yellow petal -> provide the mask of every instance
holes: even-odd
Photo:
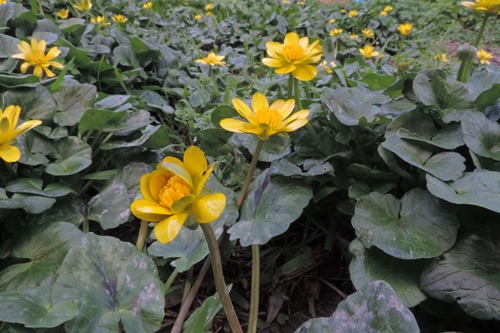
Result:
[[[188,194],[173,202],[171,207],[172,213],[177,214],[185,211],[195,200],[196,199],[194,195],[190,194]]]
[[[174,174],[178,176],[191,186],[192,189],[193,187],[193,181],[191,176],[187,169],[183,166],[181,166],[175,163],[169,162],[162,162],[161,165],[161,169],[165,169]]]
[[[21,41],[21,43],[17,45],[18,49],[22,52],[23,55],[30,54],[32,53],[32,50],[31,45],[24,41]]]
[[[295,101],[292,99],[288,99],[290,100],[284,101],[280,100],[276,101],[272,104],[271,109],[276,109],[280,114],[282,118],[282,119],[286,119],[291,113],[293,110],[295,106]],[[278,104],[277,102],[282,102]]]
[[[41,79],[43,75],[43,71],[41,66],[37,65],[34,70],[33,75],[34,75],[40,78]]]
[[[243,121],[231,118],[228,118],[221,120],[220,125],[223,128],[228,131],[238,133],[243,133],[260,134],[262,131],[256,126],[250,123],[244,122]]]
[[[7,144],[2,144],[4,145],[0,145],[0,158],[9,163],[15,162],[19,160],[21,156],[19,148],[16,148],[18,147]]]
[[[183,162],[177,158],[171,156],[167,156],[157,165],[157,169],[162,169],[162,167],[161,166],[163,162],[169,162],[177,164],[182,167],[185,167]]]
[[[281,60],[273,58],[263,58],[262,61],[263,64],[269,67],[276,68],[284,66],[287,63],[285,63]]]
[[[256,113],[258,110],[265,109],[263,108],[268,109],[269,107],[269,105],[267,99],[262,93],[258,92],[254,94],[252,100],[252,108]]]
[[[18,106],[11,105],[4,109],[3,116],[2,115],[1,111],[0,113],[0,117],[4,117],[8,119],[9,119],[10,125],[10,126],[9,130],[13,130],[16,125],[17,125],[21,109],[19,106]]]
[[[50,61],[49,60],[48,65],[51,66],[58,68],[62,68],[64,67],[61,63],[54,61]]]
[[[236,110],[242,117],[246,119],[250,122],[255,124],[257,123],[255,113],[241,100],[237,98],[233,98],[232,103]]]
[[[288,63],[289,64],[285,64],[281,67],[276,69],[276,73],[282,75],[287,74],[294,71],[297,67],[295,65]]]
[[[41,66],[43,67],[42,68],[45,72],[48,77],[52,77],[56,75],[46,67]]]
[[[22,74],[25,74],[28,68],[32,66],[32,64],[28,62],[26,62],[22,64],[20,68]]]
[[[39,120],[31,120],[22,124],[16,128],[13,132],[13,136],[16,137],[22,134],[36,126],[40,125],[43,122]]]
[[[277,129],[281,129],[290,125],[290,124],[298,119],[306,119],[307,121],[307,117],[309,114],[309,110],[301,110],[299,111],[298,111],[286,119],[279,124],[278,123]]]
[[[208,167],[207,162],[205,155],[202,150],[195,146],[191,146],[185,151],[184,155],[183,160],[185,167],[191,175],[193,180],[193,185],[195,189],[199,181],[203,175],[207,170]]]
[[[309,41],[308,37],[303,37],[299,39],[299,44],[304,50],[308,50],[307,49],[309,45]]]
[[[291,123],[290,123],[284,128],[285,132],[289,132],[294,131],[306,125],[308,121],[307,119],[299,119],[295,121]]]
[[[292,73],[292,75],[296,78],[301,81],[309,81],[313,79],[316,75],[318,70],[315,66],[305,65],[303,66],[297,67]]]
[[[224,210],[226,203],[226,198],[224,194],[220,193],[215,193],[211,194],[208,194],[199,198],[193,205],[192,210],[193,215],[196,220],[200,223],[207,223],[212,222],[220,216]]]
[[[49,51],[46,56],[46,60],[50,60],[57,57],[61,52],[58,48],[54,46]]]
[[[160,192],[168,182],[170,175],[166,171],[162,170],[157,170],[147,175],[149,176],[147,177],[142,176],[141,181],[141,193],[145,199],[149,200],[153,200],[157,202],[160,202],[159,192]],[[144,180],[144,192],[143,189],[143,178]]]
[[[207,171],[201,179],[195,191],[195,196],[199,196],[199,195],[203,189],[203,188],[205,185],[206,181],[207,181],[216,165],[216,163],[214,163]]]
[[[298,44],[299,42],[299,38],[298,34],[294,32],[290,32],[285,36],[284,43],[285,45],[290,44]]]
[[[276,54],[281,53],[283,48],[283,45],[277,42],[269,41],[266,44],[266,48],[267,52],[270,57],[275,58],[276,56]]]
[[[189,211],[173,215],[161,221],[155,225],[154,229],[154,233],[159,242],[165,244],[173,240],[177,236],[185,221],[189,215]]]
[[[150,191],[149,184],[150,180],[153,175],[153,173],[147,173],[142,176],[140,180],[140,191],[144,199],[150,201],[158,201],[158,198],[153,196]]]
[[[171,210],[167,208],[162,206],[158,203],[154,201],[146,200],[136,200],[131,203],[130,209],[133,215],[140,219],[151,222],[157,222],[163,220],[167,216],[169,216],[173,214]]]

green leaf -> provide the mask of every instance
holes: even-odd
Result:
[[[154,133],[160,129],[161,125],[155,126],[151,125],[147,125],[145,129],[141,131],[142,135],[138,138],[129,142],[121,140],[106,143],[101,146],[101,150],[109,150],[113,149],[124,148],[137,147],[143,145]]]
[[[54,221],[63,221],[68,222],[76,226],[80,226],[83,221],[85,217],[83,211],[83,204],[81,201],[74,199],[70,199],[68,200],[64,200],[57,202],[49,209],[44,212],[44,214],[37,219],[38,223],[42,224],[47,223],[51,223]]]
[[[220,127],[220,122],[222,119],[229,118],[234,118],[238,116],[238,113],[234,108],[227,105],[220,105],[212,111],[211,116],[211,122],[214,126],[219,127]]]
[[[17,138],[17,142],[16,146],[20,149],[21,153],[21,159],[17,162],[24,164],[34,166],[39,165],[43,165],[45,166],[49,164],[49,160],[45,157],[53,151],[52,143],[41,135],[33,131],[29,131]]]
[[[7,88],[13,88],[28,87],[30,88],[38,86],[40,83],[40,79],[36,76],[32,75],[28,75],[12,74],[6,75],[0,74],[0,86]]]
[[[115,123],[119,121],[126,114],[126,110],[115,111],[99,109],[89,108],[83,115],[78,125],[79,135],[89,130],[97,130],[102,131],[110,123]]]
[[[50,328],[58,326],[75,317],[79,312],[73,301],[65,301],[58,303],[52,304],[50,300],[51,287],[43,286],[35,289],[28,289],[20,291],[6,291],[0,293],[0,321],[12,323],[18,323],[26,325],[28,327],[37,327]]]
[[[21,118],[28,120],[34,119],[39,120],[47,120],[51,121],[57,110],[57,106],[55,101],[48,89],[42,86],[38,86],[34,89],[10,89],[4,93],[5,105],[17,105],[21,107]]]
[[[88,167],[92,163],[91,156],[91,147],[82,140],[76,137],[69,137],[54,143],[54,151],[49,155],[57,159],[54,163],[49,164],[45,170],[49,174],[56,176],[65,176],[74,174]]]
[[[4,189],[0,188],[0,209],[16,209],[20,208],[24,210],[30,214],[39,214],[45,211],[51,207],[56,201],[55,199],[38,196],[34,196],[22,194],[14,194],[10,199],[6,197]]]
[[[270,162],[281,158],[291,153],[291,149],[290,147],[291,143],[291,139],[289,138],[282,137],[278,135],[274,135],[265,140],[259,157],[260,161]],[[232,138],[238,143],[234,144],[240,143],[252,153],[255,152],[259,139],[256,135],[243,133],[236,133]]]
[[[362,82],[368,85],[368,87],[372,90],[377,90],[387,88],[392,85],[395,81],[394,76],[392,75],[382,75],[374,73],[370,73],[366,75],[365,75],[361,81]]]
[[[406,162],[423,170],[443,180],[451,180],[458,179],[462,174],[465,169],[464,161],[466,160],[459,154],[454,152],[445,152],[436,154],[432,156],[433,150],[431,146],[423,142],[405,139],[402,139],[395,135],[390,135],[382,144],[383,147],[393,152]]]
[[[96,96],[96,88],[94,85],[86,84],[73,84],[69,85],[62,85],[57,91],[52,94],[57,104],[59,110],[54,117],[54,121],[61,126],[72,126],[78,123],[87,109],[91,106]]]
[[[491,158],[497,161],[500,161],[500,125],[496,122],[494,122],[486,118],[485,114],[478,112],[466,112],[462,118],[461,124],[465,143],[475,154],[485,157]]]
[[[386,130],[386,136],[395,135],[401,138],[415,140],[428,143],[435,146],[445,149],[454,149],[464,144],[463,139],[462,132],[459,124],[455,124],[443,127],[441,130],[437,131],[431,118],[419,110],[414,110],[397,116],[389,125]]]
[[[406,179],[413,182],[414,180],[413,176],[401,167],[398,162],[397,159],[392,152],[386,149],[381,145],[379,145],[377,149],[378,152],[380,156],[389,168],[396,173]]]
[[[397,115],[401,113],[411,111],[415,109],[416,107],[415,103],[412,102],[405,98],[400,98],[402,99],[394,100],[389,100],[382,104],[381,109],[381,113],[384,114],[393,114]]]
[[[73,247],[84,234],[72,224],[64,222],[54,222],[30,228],[27,231],[12,242],[11,253],[11,257],[21,259],[28,259],[29,262],[16,264],[12,265],[0,272],[0,290],[22,290],[45,285],[52,285],[57,277],[60,266],[69,249]]]
[[[203,232],[200,227],[194,230],[186,228],[181,228],[179,234],[170,242],[166,244],[155,242],[148,248],[148,253],[157,257],[170,258],[179,258],[171,263],[180,272],[186,271],[194,265],[204,259],[209,253],[208,247]],[[217,237],[222,234],[225,225],[230,225],[234,223],[238,217],[238,208],[234,198],[234,194],[231,190],[224,187],[218,182],[214,176],[211,176],[207,182],[205,187],[214,192],[223,192],[226,196],[226,206],[220,217],[211,223],[213,229]]]
[[[98,194],[91,199],[88,204],[88,219],[99,222],[104,230],[115,228],[121,224],[126,223],[130,215],[130,200],[127,194],[127,187],[122,183],[113,181]]]
[[[420,276],[426,261],[422,260],[402,260],[393,257],[376,248],[366,249],[358,239],[354,239],[349,246],[349,250],[354,257],[349,266],[350,277],[354,286],[358,290],[370,282],[377,280],[382,280],[388,283],[393,289],[406,307],[412,307],[417,305],[428,297],[420,290]]]
[[[135,91],[134,93],[143,99],[145,104],[153,108],[160,109],[163,113],[168,114],[174,114],[175,110],[168,104],[168,100],[165,100],[161,95],[154,91],[147,90],[144,90],[140,91]]]
[[[150,122],[150,113],[144,110],[138,110],[136,111],[127,112],[118,122],[111,122],[106,125],[102,130],[105,132],[112,132],[128,130],[130,131],[142,128],[147,126]]]
[[[201,306],[196,309],[189,317],[186,321],[183,326],[183,333],[189,333],[198,332],[196,333],[208,332],[208,331],[213,320],[222,307],[222,305],[219,294],[217,292],[216,294],[205,299]],[[226,288],[228,293],[230,292],[232,285],[228,285]]]
[[[381,119],[378,115],[380,112],[380,107],[375,104],[381,104],[387,100],[387,97],[382,94],[369,91],[359,88],[338,88],[334,90],[324,87],[322,90],[321,99],[330,111],[334,113],[337,119],[343,124],[348,126],[365,125],[376,123]]]
[[[403,95],[403,93],[408,87],[409,86],[411,87],[413,80],[417,74],[418,73],[410,73],[406,74],[393,84],[387,88],[383,93],[394,99],[395,98],[399,96]]]
[[[464,173],[462,177],[452,182],[444,182],[430,175],[426,175],[427,187],[430,192],[437,197],[452,203],[459,204],[473,205],[482,207],[500,213],[500,183],[500,172],[489,171],[485,170],[477,170],[472,173]]]
[[[401,200],[396,199],[390,194],[383,195],[375,192],[363,197],[356,203],[355,212],[351,222],[356,231],[356,234],[365,247],[370,248],[374,245],[391,256],[402,259],[412,259],[429,258],[441,255],[453,246],[459,225],[459,221],[451,207],[420,188],[415,188],[405,193]]]
[[[440,69],[427,69],[417,74],[413,83],[413,90],[417,96],[424,105],[435,107],[441,116],[443,121],[447,123],[454,121],[460,121],[461,116],[468,110],[474,109],[473,99],[466,84],[447,77],[446,72]]]
[[[47,197],[61,197],[66,195],[72,193],[76,194],[72,189],[64,185],[59,183],[55,183],[49,184],[42,190],[43,181],[42,179],[26,178],[18,178],[8,183],[5,188],[7,191],[15,193],[21,193],[34,194]]]
[[[395,332],[416,333],[420,332],[417,322],[411,311],[404,306],[390,285],[383,281],[373,281],[362,288],[339,303],[337,309],[330,318],[318,318],[312,319],[301,325],[295,333],[358,333]]]
[[[472,230],[468,230],[461,235],[453,248],[442,256],[433,260],[425,267],[421,277],[422,289],[430,296],[448,303],[457,302],[466,313],[476,318],[484,320],[500,320],[500,298],[496,295],[500,294],[500,244],[500,232],[496,222],[489,225],[483,224]]]
[[[79,316],[65,323],[66,331],[70,333],[90,332],[109,333],[117,333],[120,321],[125,332],[144,333],[155,332],[160,329],[164,313],[164,295],[163,284],[158,278],[158,273],[155,265],[150,258],[138,251],[132,244],[123,242],[113,237],[105,236],[98,236],[92,233],[87,233],[67,254],[62,264],[59,276],[53,286],[51,301],[56,302],[72,300],[80,310]]]
[[[134,52],[131,47],[122,45],[119,46],[118,46],[113,50],[113,54],[116,58],[116,59],[121,65],[136,68],[141,67]]]
[[[239,239],[242,246],[246,247],[251,244],[265,244],[273,237],[282,234],[289,228],[290,224],[301,216],[303,208],[307,206],[312,196],[312,192],[309,186],[307,186],[300,180],[281,177],[270,177],[270,170],[268,169],[260,174],[250,185],[247,196],[242,206],[240,221],[229,228],[228,231],[231,240]]]
[[[472,97],[477,101],[474,103],[477,103],[479,96],[486,92],[485,96],[488,95],[487,91],[492,90],[497,90],[493,86],[496,84],[500,84],[500,73],[496,72],[481,72],[472,76],[467,80],[467,84],[471,92]]]
[[[149,165],[144,163],[136,162],[132,162],[121,169],[112,180],[122,183],[126,186],[129,198],[133,200],[139,190],[141,177],[145,174],[153,171],[153,168]]]
[[[232,153],[234,150],[233,146],[227,142],[229,138],[234,134],[223,129],[219,127],[220,128],[210,128],[197,132],[197,136],[199,137],[201,142],[200,147],[206,155],[217,157],[216,156],[224,155],[228,153]]]
[[[498,99],[500,96],[500,84],[498,83],[494,83],[491,88],[480,94],[474,102],[479,111],[483,111],[489,106],[493,105]]]
[[[309,160],[306,162],[310,162],[314,161],[314,164],[312,165],[307,164],[307,171],[304,173],[300,167],[292,163],[286,158],[281,158],[283,159],[272,161],[270,170],[271,174],[280,174],[287,177],[294,176],[312,177],[324,174],[333,171],[333,167],[327,162],[325,162],[325,159],[315,160]],[[306,168],[305,162],[304,164],[304,168]]]

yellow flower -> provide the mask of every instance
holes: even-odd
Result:
[[[210,223],[217,219],[222,213],[226,204],[226,196],[221,193],[208,193],[204,186],[214,168],[215,164],[208,168],[205,155],[199,148],[191,146],[184,153],[183,161],[173,157],[167,157],[158,165],[156,170],[141,177],[140,188],[143,199],[135,200],[130,207],[131,212],[138,218],[143,220],[157,223],[154,228],[154,233],[158,241],[165,244],[173,240],[178,234],[187,219],[191,216],[197,223]]]
[[[412,28],[412,24],[408,23],[404,24],[402,24],[397,27],[398,31],[404,36],[408,35],[411,32]]]
[[[362,55],[368,59],[372,58],[373,57],[379,56],[379,52],[378,51],[374,51],[374,47],[370,45],[365,45],[365,47],[359,50]]]
[[[333,72],[332,68],[335,68],[337,66],[335,62],[333,61],[330,62],[330,68],[326,60],[325,60],[319,65],[322,66],[323,66],[326,72],[329,74]]]
[[[210,52],[207,56],[207,57],[201,59],[197,59],[196,62],[206,64],[212,66],[218,65],[219,66],[225,66],[226,64],[227,63],[220,61],[226,57],[224,56],[216,56],[214,52]]]
[[[295,131],[308,123],[307,117],[310,110],[300,110],[291,115],[295,105],[294,99],[285,100],[277,100],[269,106],[267,99],[263,94],[257,92],[252,99],[252,110],[241,100],[233,97],[232,104],[241,117],[246,118],[247,122],[232,118],[227,118],[220,121],[220,126],[229,131],[239,133],[249,133],[257,135],[261,140],[265,140],[275,134],[282,136],[288,137],[287,132]]]
[[[357,16],[358,15],[358,11],[357,10],[353,10],[349,12],[348,15],[348,16],[352,18],[353,17]]]
[[[21,110],[20,106],[9,105],[3,112],[0,108],[0,158],[7,162],[15,162],[19,160],[21,156],[19,148],[14,145],[18,136],[38,125],[42,123],[40,120],[31,120],[25,122],[16,128]]]
[[[283,3],[287,4],[290,3],[290,0],[282,0],[282,4]]]
[[[200,14],[196,14],[198,15],[195,15],[195,19],[197,20],[201,20],[202,16]]]
[[[213,9],[213,5],[209,3],[209,4],[206,5],[205,8],[206,11],[211,11]]]
[[[493,56],[492,54],[487,52],[486,50],[482,49],[478,51],[477,50],[477,55],[479,59],[481,64],[488,64],[488,66],[491,62],[488,60],[494,57]]]
[[[57,12],[57,16],[62,19],[64,19],[68,18],[69,10],[70,9],[62,9]]]
[[[388,12],[394,9],[393,8],[393,7],[389,5],[385,7],[383,11]]]
[[[154,2],[150,1],[148,2],[144,4],[143,4],[142,8],[146,10],[148,10],[152,9],[153,5],[153,3]]]
[[[212,12],[210,11],[208,11],[206,12],[205,13],[206,16],[211,16],[212,14]]]
[[[367,38],[374,38],[374,32],[370,29],[363,29],[362,31],[363,35]]]
[[[305,1],[299,1],[298,0],[297,5],[304,5],[305,3]]]
[[[333,24],[334,23],[336,22],[336,19],[330,19],[328,22]]]
[[[20,69],[24,75],[29,67],[34,66],[34,70],[33,74],[40,78],[42,78],[44,70],[48,77],[52,77],[56,75],[47,67],[52,66],[58,68],[63,68],[63,65],[58,62],[51,60],[57,57],[61,52],[56,46],[52,47],[45,56],[46,43],[44,39],[39,42],[34,38],[31,39],[31,45],[24,41],[17,45],[18,49],[23,53],[16,54],[11,57],[26,60],[21,66]]]
[[[353,33],[351,34],[350,35],[350,39],[353,39],[358,38],[358,35]]]
[[[0,5],[8,3],[7,2],[7,0],[0,0]]]
[[[387,16],[387,12],[385,11],[383,11],[379,14],[382,16]]]
[[[321,58],[323,54],[321,46],[317,40],[309,45],[309,38],[305,37],[299,38],[298,33],[292,32],[286,35],[283,44],[269,40],[266,44],[268,58],[261,59],[265,65],[276,69],[276,73],[282,75],[290,73],[297,79],[301,81],[310,81],[316,76],[317,72],[315,65]]]
[[[434,60],[435,59],[442,62],[448,62],[449,60],[446,55],[447,54],[437,54],[434,56]]]
[[[124,23],[129,20],[124,16],[121,14],[115,14],[112,16],[112,20],[118,23]]]
[[[477,11],[485,11],[493,14],[500,13],[500,0],[476,0],[473,2],[469,1],[465,1],[461,2],[462,5]]]
[[[341,9],[340,12],[341,13],[345,13],[345,9]]]
[[[334,36],[335,37],[340,35],[343,31],[343,29],[336,28],[332,30],[331,30],[329,34],[330,36]]]
[[[102,27],[107,26],[105,25],[110,25],[111,23],[107,21],[106,20],[104,16],[98,16],[94,18],[90,18],[91,23],[97,24]]]
[[[76,0],[74,5],[72,6],[76,9],[83,12],[86,12],[90,10],[92,6],[92,4],[90,0]]]

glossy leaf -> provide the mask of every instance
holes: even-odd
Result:
[[[38,86],[33,89],[10,89],[4,93],[5,101],[5,105],[17,105],[21,107],[21,119],[28,119],[47,120],[51,121],[57,110],[57,106],[55,101],[48,89],[42,86]]]
[[[61,140],[54,144],[54,150],[51,154],[51,156],[57,159],[54,163],[49,164],[45,170],[45,172],[55,176],[65,176],[74,174],[88,167],[92,163],[91,158],[91,147],[82,140],[76,137],[68,137],[68,138]]]
[[[496,122],[494,122],[486,118],[485,114],[478,112],[466,112],[461,121],[465,144],[476,154],[485,157],[491,158],[500,162],[500,125]]]
[[[43,183],[42,179],[26,178],[18,178],[8,183],[5,188],[8,192],[19,193],[33,194],[48,197],[61,197],[66,195],[72,193],[76,194],[72,189],[64,185],[59,183],[55,183],[49,184],[43,189],[42,188]]]
[[[264,142],[259,158],[260,161],[270,162],[281,158],[287,155],[291,152],[290,143],[291,145],[291,139],[279,136],[280,135],[273,135],[268,139]],[[236,133],[233,137],[246,148],[247,148],[252,155],[255,150],[259,140],[257,136],[252,134],[240,133]]]
[[[130,215],[130,200],[128,196],[126,186],[122,183],[114,181],[109,184],[109,185],[102,189],[100,193],[93,197],[88,203],[88,212],[87,219],[99,222],[104,230],[115,228],[121,224],[126,223]]]

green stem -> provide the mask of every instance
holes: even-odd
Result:
[[[253,174],[254,173],[259,156],[264,143],[264,140],[259,140],[256,147],[246,178],[242,189],[239,197],[237,201],[238,206],[241,206],[246,196],[248,188],[251,182]]]
[[[259,306],[260,277],[260,246],[257,244],[252,244],[252,271],[251,292],[250,309],[248,327],[247,333],[256,333],[257,329],[257,325]]]
[[[202,229],[204,233],[209,249],[216,288],[227,317],[230,326],[233,333],[243,333],[243,332],[235,311],[230,297],[226,288],[223,272],[221,259],[216,237],[211,224],[200,223]]]
[[[181,307],[182,307],[186,300],[189,294],[191,288],[191,284],[189,280],[187,279],[186,279],[184,287],[184,289],[181,302]]]
[[[336,38],[336,42],[334,54],[334,58],[336,59],[337,55],[339,42],[338,39],[339,41],[338,35]]]
[[[287,99],[291,99],[293,94],[293,90],[294,78],[292,74],[293,73],[289,73],[288,84]]]
[[[102,146],[106,143],[111,139],[115,132],[111,132],[105,137],[101,143],[95,150],[93,153],[93,157],[95,157],[100,150]]]
[[[391,73],[393,73],[394,69],[399,62],[399,57],[401,53],[404,46],[404,42],[405,36],[402,36],[402,38],[401,42],[400,47],[395,57],[395,60],[391,69]]]
[[[174,270],[169,277],[165,283],[165,293],[166,295],[171,286],[178,274],[179,273],[177,269],[174,269]]]
[[[466,66],[466,63],[470,60],[463,60],[460,65],[457,74],[457,80],[461,82],[465,82],[467,81],[467,77],[466,76],[464,77],[465,70]]]
[[[83,233],[88,233],[89,231],[89,222],[86,216],[85,216],[83,221],[82,224],[82,229]]]
[[[300,91],[299,86],[298,79],[294,78],[294,94],[296,106],[297,106],[297,110],[303,110],[301,102]]]
[[[137,248],[139,252],[142,252],[144,247],[147,236],[148,222],[143,220],[141,220],[141,223],[137,240],[136,244],[136,248]]]
[[[486,26],[487,21],[489,17],[488,15],[485,15],[482,22],[475,39],[474,42],[474,46],[477,48],[481,40],[484,30]]]
[[[15,170],[13,168],[11,164],[11,163],[4,161],[4,163],[9,173],[12,178],[17,178],[17,174]]]
[[[211,78],[209,79],[213,79],[213,66],[210,65],[208,73],[208,76]]]

